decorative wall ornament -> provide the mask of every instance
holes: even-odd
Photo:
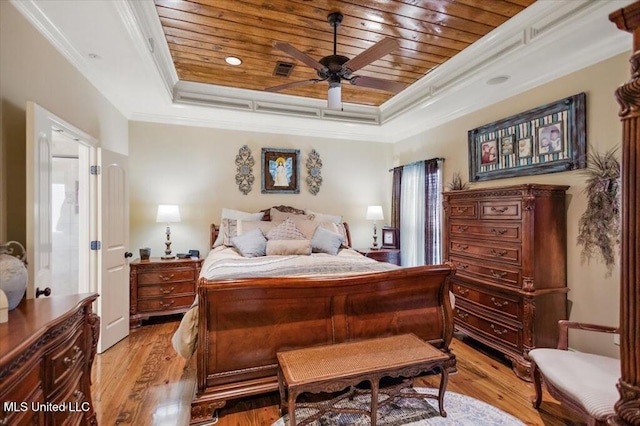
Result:
[[[250,150],[247,145],[243,145],[240,149],[235,161],[237,167],[236,182],[241,192],[246,195],[251,191],[254,178],[252,171],[255,162]]]
[[[309,190],[313,195],[317,195],[320,189],[322,182],[321,170],[323,165],[319,155],[316,150],[312,150],[307,160],[306,165],[308,171],[308,175],[306,179]]]

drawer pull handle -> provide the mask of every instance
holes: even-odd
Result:
[[[496,335],[502,335],[507,333],[508,331],[508,330],[504,328],[501,330],[500,330],[493,324],[491,324],[491,327],[493,331]]]
[[[507,272],[495,272],[492,268],[490,271],[492,276],[496,278],[503,278],[509,273]]]
[[[160,275],[160,277],[163,281],[167,281],[172,279],[176,275],[172,274],[168,276]]]
[[[468,268],[469,266],[470,265],[466,264],[459,263],[457,266],[459,269],[464,270]]]
[[[80,400],[84,398],[84,396],[83,392],[79,390],[75,390],[73,394],[73,396],[77,399],[75,400]]]
[[[80,347],[78,346],[74,346],[73,349],[75,353],[72,358],[66,356],[63,360],[64,364],[68,367],[72,366],[73,365],[77,362],[80,357],[82,353]]]
[[[469,209],[469,207],[467,206],[463,207],[457,207],[456,210],[458,213],[463,213],[468,211]]]
[[[175,287],[171,287],[171,288],[167,290],[163,290],[163,294],[168,294],[172,293],[175,289]]]
[[[166,308],[172,306],[175,302],[175,300],[171,300],[171,302],[167,303],[166,304],[161,301],[160,300],[160,305],[162,308]]]
[[[509,208],[505,206],[500,208],[492,207],[489,209],[493,212],[498,213],[500,214],[506,212],[508,209]]]
[[[467,245],[456,244],[456,248],[460,250],[466,250],[470,247]]]
[[[468,230],[468,226],[457,226],[457,230],[460,232],[466,232]]]
[[[492,296],[491,300],[496,307],[503,307],[508,305],[509,303],[508,301],[504,301],[502,302],[498,301],[493,297]]]
[[[460,287],[458,287],[458,293],[463,296],[464,296],[468,295],[469,291],[470,290]]]
[[[508,230],[506,229],[496,230],[498,229],[492,228],[491,231],[496,236],[505,234]]]
[[[502,257],[508,253],[508,251],[506,250],[499,251],[499,252],[494,249],[491,249],[491,254],[496,257]]]
[[[466,313],[459,310],[456,310],[457,316],[461,319],[465,319],[470,315]]]

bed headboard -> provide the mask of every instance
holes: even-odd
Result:
[[[304,210],[299,209],[289,206],[279,205],[272,207],[282,212],[298,214],[304,214]],[[219,231],[219,225],[211,224],[210,227],[210,242],[209,247],[211,248],[217,238]],[[350,248],[352,245],[349,226],[347,222],[343,222],[345,229],[347,240],[347,244]],[[271,220],[270,216],[270,212],[271,208],[265,209],[259,211],[265,212],[262,220],[267,221]]]

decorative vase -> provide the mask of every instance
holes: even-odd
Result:
[[[26,251],[22,245],[15,241],[10,241],[0,245],[0,287],[5,293],[8,300],[8,309],[12,310],[16,308],[23,297],[27,286]],[[22,251],[21,255],[15,254],[12,245],[17,245]]]

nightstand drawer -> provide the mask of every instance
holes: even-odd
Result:
[[[184,281],[192,281],[196,279],[194,269],[172,269],[167,271],[157,272],[144,272],[139,274],[138,279],[138,285],[160,284],[165,283],[172,283]]]
[[[181,283],[170,283],[159,285],[146,285],[138,289],[138,298],[152,298],[163,297],[182,294],[195,294],[195,287],[194,282],[183,282]]]
[[[163,310],[170,310],[187,307],[188,308],[194,302],[195,295],[184,295],[186,296],[167,297],[152,299],[142,299],[138,301],[138,310],[142,312],[147,312]]]

